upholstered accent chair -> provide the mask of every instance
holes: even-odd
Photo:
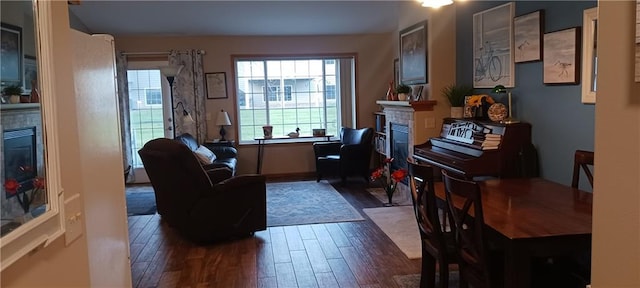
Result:
[[[372,151],[372,144],[374,131],[372,127],[357,129],[342,127],[340,134],[340,141],[325,141],[315,142],[313,146],[315,157],[317,182],[327,176],[332,175],[336,175],[340,177],[344,184],[349,176],[361,176],[365,181],[369,181],[370,164]]]
[[[265,177],[261,175],[244,175],[231,177],[232,172],[227,167],[205,170],[190,148],[180,141],[164,138],[158,138],[148,142],[138,151],[155,192],[158,211],[164,221],[186,238],[198,243],[207,243],[218,240],[232,237],[245,236],[257,231],[266,229],[266,190]]]

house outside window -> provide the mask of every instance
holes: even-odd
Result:
[[[162,93],[160,88],[153,88],[151,89],[146,89],[145,92],[146,105],[162,105]]]
[[[290,59],[286,58],[257,57],[253,58],[235,59],[236,71],[236,94],[243,97],[237,97],[239,144],[250,144],[255,143],[255,138],[263,136],[262,126],[269,124],[273,127],[273,136],[283,136],[299,127],[302,135],[312,135],[312,129],[325,128],[327,134],[337,135],[341,126],[340,95],[336,80],[339,75],[339,60],[323,57],[315,57]]]

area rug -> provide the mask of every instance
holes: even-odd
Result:
[[[155,196],[154,192],[153,191],[135,192],[126,192],[127,213],[129,216],[138,215],[146,215],[155,214],[157,210]]]
[[[289,182],[267,183],[267,226],[271,227],[276,226],[281,226],[322,223],[354,221],[360,221],[365,220],[359,212],[353,207],[326,181],[317,182],[315,181],[301,181],[297,182]]]
[[[413,205],[412,200],[411,202],[411,197],[406,195],[402,195],[402,193],[394,193],[394,194],[392,198],[392,202],[394,205],[403,206]],[[367,188],[366,191],[378,199],[382,203],[388,203],[388,198],[383,188]]]
[[[420,237],[412,206],[395,206],[391,207],[367,208],[362,210],[396,245],[409,259],[416,259],[421,258],[421,246]]]
[[[394,281],[398,284],[399,287],[404,288],[419,288],[420,286],[421,274],[411,274],[409,275],[397,275],[393,276]],[[454,287],[459,287],[459,276],[458,271],[449,271],[449,287],[456,288]],[[436,273],[436,287],[439,287],[439,279]]]

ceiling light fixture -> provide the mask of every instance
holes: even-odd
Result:
[[[453,0],[419,0],[419,1],[423,7],[436,8],[437,8],[448,5],[453,4]]]

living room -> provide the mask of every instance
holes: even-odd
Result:
[[[541,74],[539,63],[516,65],[516,86],[514,90],[515,116],[533,124],[534,138],[540,152],[543,176],[564,183],[569,181],[571,151],[580,148],[591,149],[597,146],[600,153],[606,153],[606,159],[599,160],[599,177],[595,189],[637,191],[637,185],[627,182],[621,183],[605,179],[633,178],[633,171],[626,171],[621,175],[604,170],[613,170],[625,161],[625,157],[611,150],[622,149],[627,154],[638,150],[633,136],[627,143],[606,143],[606,139],[614,136],[603,130],[602,136],[596,135],[594,127],[614,127],[620,123],[637,123],[637,117],[626,114],[629,109],[637,110],[637,100],[628,100],[636,88],[602,73],[598,84],[615,94],[612,100],[599,102],[598,113],[607,113],[595,118],[595,106],[580,103],[579,86],[544,86],[539,78]],[[258,53],[249,49],[261,42],[283,41],[296,52],[310,52],[309,47],[326,47],[328,38],[304,37],[298,38],[280,37],[261,39],[239,39],[235,37],[138,38],[130,37],[116,37],[116,45],[119,50],[130,51],[152,51],[176,49],[198,48],[206,50],[205,71],[217,71],[229,66],[229,55],[237,53]],[[354,42],[367,43],[363,48],[347,47],[343,51],[359,52],[358,126],[373,126],[372,112],[378,109],[374,102],[386,91],[386,79],[392,78],[391,63],[397,52],[397,33],[367,37],[360,37]],[[545,8],[548,31],[581,25],[581,10],[597,5],[592,1],[583,3],[579,9],[572,6],[576,2],[518,2],[516,15]],[[475,9],[456,11],[456,24],[458,31],[468,31],[463,35],[456,31],[456,47],[469,46],[471,25],[470,17],[472,13],[503,3],[481,2],[470,4]],[[602,3],[601,8],[604,29],[609,28],[611,32],[620,27],[630,31],[631,16],[624,13],[622,19],[616,14],[630,9],[623,3]],[[295,161],[275,164],[272,158],[265,167],[265,174],[307,173],[313,170],[311,162]],[[448,65],[455,65],[456,74],[450,78],[463,81],[472,77],[469,67],[471,53],[457,50],[458,57]],[[622,56],[614,56],[614,49],[603,44],[600,51],[602,59],[610,60],[611,65],[604,62],[603,67],[617,72],[609,74],[625,74],[629,68],[619,68]],[[255,147],[240,148],[241,173],[251,171],[256,157]],[[234,113],[233,96],[226,100],[216,100],[206,108],[221,109]],[[597,268],[607,271],[606,264],[618,263],[597,248],[596,253],[602,260]],[[313,159],[307,147],[302,147],[293,155],[295,159]],[[610,191],[614,197],[627,202],[638,197],[629,193]],[[399,30],[425,17],[403,17],[398,26]],[[272,155],[281,154],[290,147],[274,147],[268,152]],[[603,200],[602,209],[619,204],[613,200]],[[605,284],[607,280],[616,281],[596,272],[594,276]],[[627,203],[626,209],[637,215],[638,207]],[[611,102],[630,103],[631,108],[620,108]],[[216,137],[217,129],[210,125],[208,135]],[[353,37],[334,37],[346,43],[352,42]],[[602,227],[594,220],[594,226],[602,232],[613,231]],[[283,53],[280,47],[260,53]],[[613,35],[600,35],[604,39],[617,42]],[[301,48],[300,43],[316,44]],[[593,237],[603,242],[605,236]],[[31,274],[27,271],[22,274],[26,278]],[[632,163],[624,168],[636,168]],[[380,43],[395,43],[392,45],[380,45]],[[431,96],[438,97],[437,93],[431,92]],[[524,81],[523,79],[538,79],[534,81]],[[618,108],[626,112],[618,114]],[[407,15],[420,12],[413,10]],[[623,242],[627,247],[632,244]],[[566,11],[574,11],[571,15]],[[632,245],[631,249],[638,249]]]

